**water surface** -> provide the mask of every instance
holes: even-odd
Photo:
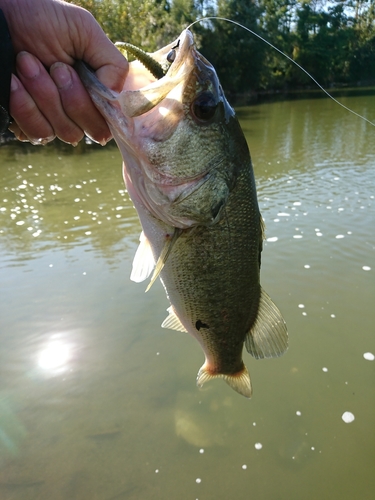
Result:
[[[220,381],[213,381],[200,390],[195,387],[195,376],[204,359],[198,343],[188,335],[161,329],[168,304],[159,282],[145,295],[145,285],[128,281],[141,227],[122,182],[120,155],[114,145],[105,148],[35,147],[11,143],[0,150],[0,498],[6,500],[160,500],[178,498],[182,500],[247,499],[371,499],[374,491],[375,388],[375,167],[374,128],[344,111],[327,99],[303,100],[261,104],[238,110],[253,158],[260,206],[268,229],[262,261],[262,284],[283,312],[290,332],[290,349],[281,359],[257,361],[245,354],[255,393],[249,402]],[[343,97],[342,102],[375,121],[375,96]]]

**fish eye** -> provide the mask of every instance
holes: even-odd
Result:
[[[214,97],[212,93],[208,92],[204,92],[198,96],[192,104],[192,112],[194,117],[201,121],[207,121],[212,119],[215,114],[218,104],[217,100]]]
[[[176,51],[175,49],[171,49],[167,56],[167,60],[169,63],[173,63],[175,59],[176,55]]]

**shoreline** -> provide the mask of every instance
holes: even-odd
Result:
[[[236,93],[223,90],[229,102],[235,107],[259,104],[265,102],[271,102],[287,100],[330,98],[318,87],[313,85],[308,87],[296,89],[278,89],[259,91],[251,91],[244,93]],[[375,95],[375,82],[367,82],[363,85],[342,85],[334,87],[323,87],[332,97],[349,97],[360,96]]]

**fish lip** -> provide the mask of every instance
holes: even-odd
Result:
[[[172,48],[178,48],[175,59],[171,64],[163,78],[173,76],[173,74],[178,72],[181,66],[186,63],[186,55],[190,50],[194,50],[195,44],[193,36],[190,30],[186,29],[181,32],[179,37],[173,42],[167,46],[165,51],[166,55]],[[193,49],[190,48],[193,47]]]

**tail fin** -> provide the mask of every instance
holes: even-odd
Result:
[[[242,370],[234,374],[210,374],[205,363],[200,369],[197,376],[197,386],[202,387],[205,382],[212,379],[217,378],[221,378],[233,389],[237,392],[245,397],[250,399],[252,395],[252,387],[249,373],[246,367],[244,365]]]

